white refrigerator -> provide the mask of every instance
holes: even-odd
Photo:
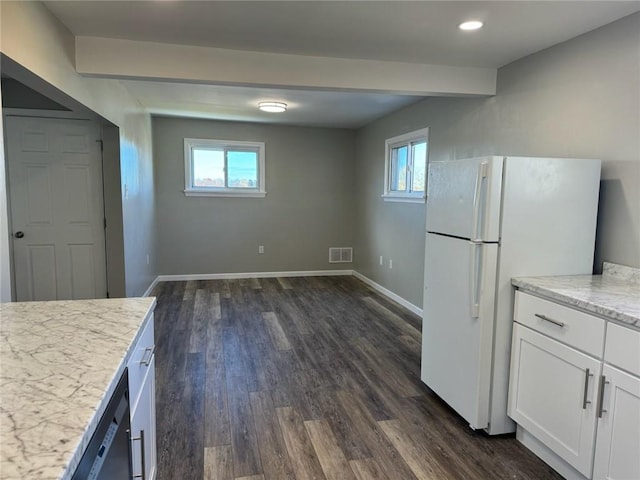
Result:
[[[592,273],[601,164],[600,160],[509,157],[494,156],[481,158],[429,162],[426,217],[425,278],[423,312],[421,380],[476,429],[484,429],[491,435],[513,432],[516,425],[506,416],[514,293],[510,278],[518,276],[588,274]]]

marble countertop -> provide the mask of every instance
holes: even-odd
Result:
[[[131,350],[155,305],[155,297],[141,298],[12,303],[0,304],[0,479],[70,479],[126,366]]]
[[[521,277],[512,279],[512,284],[522,290],[590,312],[640,330],[640,269],[622,266],[605,262],[602,275],[585,275],[541,277]]]

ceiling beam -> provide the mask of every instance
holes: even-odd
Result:
[[[478,96],[495,95],[497,70],[491,68],[461,67],[356,59],[350,59],[269,53],[104,38],[80,36],[76,38],[76,70],[82,75],[114,78],[228,85],[262,86],[330,90],[338,90],[417,95]]]

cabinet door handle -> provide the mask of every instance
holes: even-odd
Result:
[[[600,381],[598,394],[597,413],[598,418],[602,418],[603,413],[608,412],[603,407],[604,395],[605,385],[609,384],[604,375],[602,375]]]
[[[130,437],[131,442],[140,440],[141,462],[141,474],[133,474],[132,477],[134,479],[140,478],[142,480],[146,480],[146,470],[145,451],[144,430],[140,430],[140,437]]]
[[[586,409],[588,404],[591,404],[592,402],[588,400],[588,396],[589,378],[594,375],[591,373],[589,368],[587,368],[585,372],[585,379],[583,397],[583,404],[581,408]]]
[[[145,349],[145,352],[142,359],[139,363],[148,366],[150,365],[152,357],[153,357],[155,350],[155,344],[153,347],[149,347]]]
[[[534,316],[541,319],[545,321],[553,324],[562,328],[565,327],[565,323],[548,317],[546,315],[535,313]]]

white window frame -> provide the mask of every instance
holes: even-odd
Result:
[[[391,166],[391,153],[392,149],[404,146],[409,146],[408,151],[411,152],[411,144],[423,141],[427,143],[426,162],[425,166],[428,173],[429,142],[428,138],[429,128],[425,128],[408,133],[390,138],[385,141],[385,161],[384,184],[384,192],[382,196],[384,201],[412,203],[425,203],[426,197],[427,179],[425,174],[425,184],[423,192],[409,192],[405,193],[391,190],[392,175]],[[408,163],[408,168],[409,172],[408,179],[408,185],[413,186],[413,158],[409,154]]]
[[[240,141],[213,139],[184,138],[185,187],[184,192],[185,196],[233,197],[243,197],[264,198],[266,195],[265,176],[265,144],[262,142]],[[253,149],[257,149],[258,155],[258,183],[257,188],[217,187],[193,187],[193,169],[192,152],[194,148],[211,149],[225,149],[234,147]]]

